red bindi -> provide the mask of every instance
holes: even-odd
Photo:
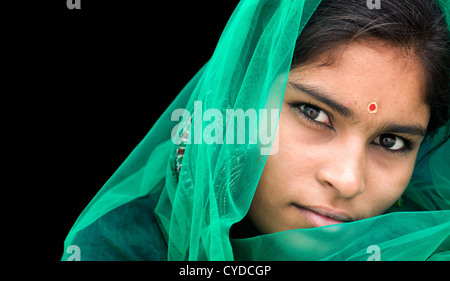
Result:
[[[378,110],[378,106],[376,102],[373,102],[369,104],[368,107],[368,112],[371,113],[376,113]]]

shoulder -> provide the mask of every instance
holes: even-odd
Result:
[[[83,261],[94,260],[98,261],[149,260],[167,260],[167,247],[154,214],[154,210],[160,193],[139,198],[121,206],[102,216],[93,223],[76,234],[71,244],[79,247],[80,253],[80,259]]]

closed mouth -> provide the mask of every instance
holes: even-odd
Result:
[[[354,219],[346,213],[342,211],[326,207],[309,207],[303,206],[296,204],[294,204],[300,212],[310,223],[316,227],[342,223],[354,221]]]

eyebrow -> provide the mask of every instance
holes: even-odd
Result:
[[[328,95],[320,92],[310,87],[297,83],[288,82],[290,85],[299,90],[303,92],[312,98],[320,102],[325,104],[332,109],[342,116],[348,119],[355,119],[356,114],[350,109],[339,103],[327,97]]]
[[[332,109],[340,115],[347,119],[355,120],[357,115],[356,113],[349,108],[329,98],[329,94],[326,94],[310,86],[306,86],[298,83],[288,82],[289,85],[306,94],[310,97],[326,105]],[[424,137],[427,131],[423,126],[419,125],[403,125],[392,123],[386,123],[379,127],[377,131],[385,133],[393,133],[413,135]]]
[[[389,133],[395,133],[413,135],[424,137],[426,136],[426,129],[421,126],[411,125],[413,126],[406,126],[389,123],[387,124],[383,125],[378,131]]]

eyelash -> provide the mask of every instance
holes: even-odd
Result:
[[[294,102],[289,104],[291,108],[293,108],[299,115],[302,119],[314,125],[330,130],[335,131],[333,127],[332,119],[329,113],[317,106],[307,103],[298,102]],[[331,126],[314,120],[305,115],[300,108],[300,107],[305,105],[313,108],[326,114],[330,122]],[[392,135],[401,139],[404,143],[404,148],[396,150],[392,150],[384,147],[378,144],[373,144],[381,147],[385,151],[392,154],[397,154],[399,155],[404,154],[412,150],[412,143],[409,139],[392,134]],[[380,136],[384,134],[380,134]]]
[[[382,147],[381,145],[375,144],[373,145],[376,145],[380,147],[385,151],[389,153],[400,155],[403,155],[412,150],[412,142],[409,140],[403,137],[397,136],[393,134],[391,134],[401,139],[404,143],[404,148],[397,150],[393,150]]]
[[[332,118],[331,118],[329,113],[317,106],[311,104],[305,103],[295,102],[297,103],[293,103],[289,104],[299,115],[302,119],[314,125],[330,130],[335,131],[333,127]],[[306,106],[311,107],[326,114],[329,120],[331,125],[328,125],[321,122],[316,121],[310,118],[303,113],[300,107],[302,106]]]

